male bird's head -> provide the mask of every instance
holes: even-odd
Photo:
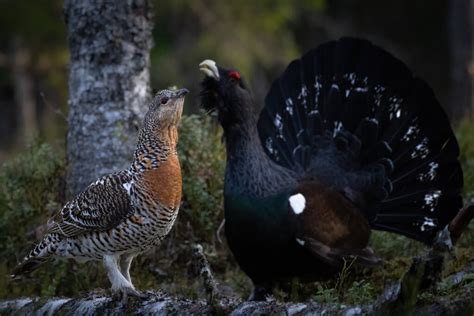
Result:
[[[189,92],[188,90],[183,88],[184,89],[172,90],[167,89],[159,91],[154,98],[145,117],[145,125],[153,125],[152,128],[159,128],[176,127],[180,122],[182,114],[185,95]]]
[[[203,89],[201,93],[201,103],[204,109],[210,111],[217,110],[219,120],[224,129],[234,127],[238,127],[252,118],[257,117],[252,95],[240,73],[236,70],[231,70],[220,67],[212,60],[207,59],[200,63],[199,68],[206,75],[202,83]]]

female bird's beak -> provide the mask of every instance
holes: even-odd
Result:
[[[178,98],[185,96],[188,92],[189,94],[189,90],[185,88],[184,88],[177,90],[175,94],[175,97]]]
[[[215,61],[208,59],[205,60],[199,64],[199,69],[208,77],[210,77],[216,80],[217,81],[219,81],[220,78],[218,69]]]

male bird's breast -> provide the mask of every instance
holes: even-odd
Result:
[[[181,170],[177,154],[172,154],[167,160],[162,163],[156,168],[144,171],[139,180],[140,184],[144,189],[149,197],[154,201],[167,208],[173,209],[177,209],[180,204],[182,192],[182,183]]]
[[[303,184],[292,190],[286,191],[264,198],[260,198],[243,195],[225,196],[226,236],[230,247],[239,265],[254,281],[284,279],[296,276],[312,279],[322,279],[337,271],[339,263],[343,255],[362,254],[370,236],[370,228],[362,213],[340,194],[336,190],[322,186],[314,181]],[[290,198],[300,195],[304,202],[300,210],[295,211]],[[324,250],[328,250],[328,258],[324,257]],[[322,247],[314,249],[313,243]]]

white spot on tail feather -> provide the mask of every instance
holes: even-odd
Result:
[[[418,135],[419,131],[419,127],[415,124],[416,125],[410,126],[407,130],[407,131],[403,137],[402,136],[401,141],[408,142],[412,139],[413,139]]]
[[[305,244],[305,241],[301,239],[297,238],[296,239],[296,240],[298,243],[299,244],[302,246],[306,245]]]
[[[358,87],[354,89],[355,91],[360,93],[364,93],[368,92],[368,88],[364,87]]]
[[[302,87],[300,93],[297,98],[299,99],[297,100],[301,100],[301,103],[306,110],[307,106],[307,99],[306,101],[307,93],[307,89],[306,85],[302,85]]]
[[[273,141],[270,137],[266,139],[265,145],[269,153],[274,156],[278,161],[277,151],[274,147],[273,145]]]
[[[343,126],[342,122],[338,121],[335,121],[334,124],[333,137],[337,137],[336,136],[339,132],[343,130]]]
[[[437,226],[432,218],[426,217],[424,217],[424,221],[420,228],[421,231],[424,231],[430,227],[435,227]]]
[[[423,207],[424,209],[427,208],[432,212],[434,211],[438,203],[438,201],[442,194],[442,191],[440,190],[435,190],[425,195],[424,200],[425,203]]]
[[[287,98],[285,102],[286,106],[286,111],[291,115],[293,115],[293,102],[291,98]]]
[[[275,116],[273,121],[274,125],[277,129],[278,133],[277,132],[277,137],[284,139],[283,132],[283,124],[282,117],[277,113]]]
[[[315,98],[314,102],[315,106],[315,109],[318,109],[319,99],[319,97],[321,93],[322,84],[320,81],[320,76],[316,76],[315,78],[315,82],[314,86],[315,90]]]
[[[437,170],[439,166],[440,165],[436,162],[431,162],[427,165],[429,166],[429,170],[425,173],[422,173],[418,174],[417,178],[420,182],[423,181],[432,181],[436,178],[437,174]]]
[[[306,85],[302,85],[301,91],[300,92],[297,98],[300,100],[306,98],[307,96],[307,89]]]
[[[422,159],[426,158],[429,155],[430,151],[428,145],[429,140],[426,136],[418,145],[417,144],[414,150],[411,154],[411,159],[415,159],[415,158],[419,157]]]
[[[300,214],[304,211],[306,202],[305,198],[301,193],[297,193],[297,194],[290,196],[289,201],[291,207],[293,211],[296,215]]]
[[[379,123],[379,121],[375,118],[368,118],[369,120],[370,121],[378,125]]]

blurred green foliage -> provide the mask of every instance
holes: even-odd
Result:
[[[9,282],[9,272],[15,263],[20,260],[30,246],[36,234],[41,234],[41,228],[36,232],[36,228],[45,223],[45,221],[52,212],[60,207],[63,189],[64,157],[56,152],[47,144],[33,143],[27,149],[15,158],[4,164],[0,170],[0,229],[1,233],[0,238],[0,255],[3,259],[0,263],[0,296],[20,294],[19,289]],[[32,293],[39,293],[44,294],[48,292],[50,286],[54,285],[54,276],[40,281],[30,287]]]
[[[183,184],[184,200],[181,209],[180,222],[190,222],[194,230],[196,241],[203,242],[211,242],[223,217],[223,185],[225,162],[225,150],[222,140],[222,131],[209,115],[201,115],[195,115],[183,116],[181,124],[178,148],[183,176]]]

